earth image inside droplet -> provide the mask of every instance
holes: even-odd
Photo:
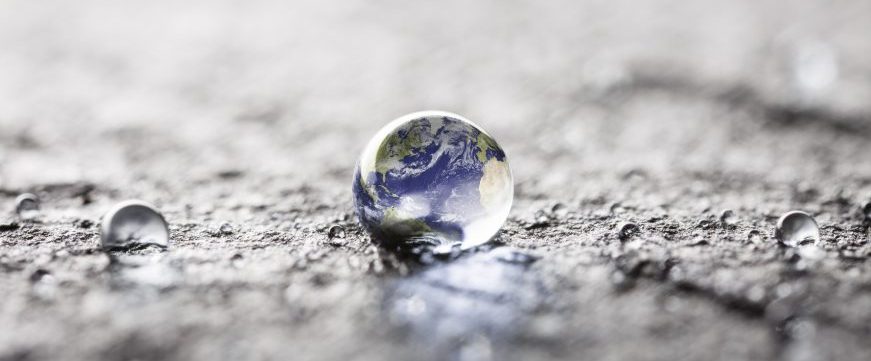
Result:
[[[106,248],[128,247],[134,245],[143,245],[147,244],[168,247],[169,233],[167,224],[163,216],[150,204],[140,201],[133,200],[120,203],[113,207],[103,218],[101,232],[102,246]]]
[[[815,244],[820,240],[819,228],[814,218],[805,212],[797,211],[792,211],[785,214],[778,220],[775,235],[778,240],[785,245],[792,247],[811,244]]]
[[[411,114],[398,118],[381,129],[365,148],[356,169],[353,190],[358,218],[376,242],[389,246],[437,246],[451,244],[467,249],[487,242],[499,231],[507,217],[513,201],[513,181],[506,154],[493,138],[472,122],[456,114],[437,111],[425,111]]]

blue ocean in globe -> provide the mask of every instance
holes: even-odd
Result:
[[[513,198],[513,182],[505,153],[495,140],[473,123],[455,114],[431,111],[410,114],[386,125],[372,140],[364,151],[356,170],[353,189],[358,217],[375,241],[387,245],[459,245],[470,247],[487,242],[498,232],[507,217]]]

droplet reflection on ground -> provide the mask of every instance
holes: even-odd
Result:
[[[488,252],[474,253],[449,262],[432,267],[410,277],[401,279],[388,291],[385,306],[387,314],[391,321],[409,330],[412,336],[431,352],[442,352],[446,359],[477,359],[471,356],[486,356],[500,360],[500,355],[489,352],[497,353],[499,344],[510,343],[531,319],[530,312],[540,308],[547,292],[535,273],[530,271],[529,266],[537,257],[509,247],[500,247]],[[475,343],[469,339],[469,335],[476,335]]]

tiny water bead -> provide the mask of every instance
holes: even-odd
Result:
[[[637,224],[630,222],[626,222],[618,225],[618,237],[621,241],[625,241],[631,238],[636,235],[640,232],[639,226]]]
[[[778,220],[775,232],[775,237],[783,244],[787,246],[793,247],[810,244],[815,244],[820,240],[819,228],[814,218],[805,212],[797,211],[792,211],[785,214]]]
[[[35,218],[39,215],[40,207],[40,202],[39,198],[35,194],[29,193],[23,193],[16,198],[16,214],[23,219],[31,219]]]
[[[356,169],[353,185],[357,215],[361,223],[372,236],[373,240],[385,246],[406,246],[451,247],[458,245],[464,250],[487,242],[498,232],[507,218],[513,199],[513,181],[506,154],[493,138],[472,122],[456,114],[438,111],[425,111],[406,115],[393,121],[380,130],[364,149]]]
[[[151,205],[145,202],[137,200],[129,200],[116,205],[106,213],[102,220],[101,233],[102,246],[106,249],[119,248],[124,248],[137,245],[156,245],[162,247],[167,247],[169,242],[169,232],[167,223],[159,211]]]
[[[736,224],[737,224],[737,218],[735,215],[734,211],[730,209],[726,209],[721,213],[720,218],[721,223],[726,226],[732,226]]]
[[[330,227],[328,231],[328,235],[329,239],[340,239],[345,238],[346,234],[345,230],[342,226],[338,225],[334,225]]]

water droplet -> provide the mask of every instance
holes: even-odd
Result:
[[[169,233],[168,226],[163,216],[151,205],[145,202],[136,200],[129,200],[116,205],[106,213],[102,220],[101,233],[102,246],[106,249],[119,248],[125,248],[138,245],[155,245],[167,248],[169,240]]]
[[[737,218],[734,213],[731,209],[727,209],[722,212],[720,216],[720,220],[724,225],[731,226],[736,224],[737,222]]]
[[[625,241],[631,238],[639,233],[640,229],[636,223],[627,222],[622,224],[618,227],[619,231],[618,232],[618,237],[621,241]]]
[[[357,167],[353,184],[356,210],[360,221],[376,242],[386,245],[412,246],[424,244],[432,247],[457,243],[466,249],[485,243],[495,236],[507,218],[513,199],[513,180],[505,153],[495,140],[474,123],[458,115],[439,111],[425,111],[400,117],[382,128],[365,148]]]
[[[50,272],[42,269],[39,269],[29,276],[32,284],[32,290],[34,295],[40,299],[47,300],[55,299],[58,292],[58,281]]]
[[[549,215],[543,210],[538,210],[534,215],[534,220],[533,224],[536,225],[546,225],[549,223],[550,219]]]
[[[763,301],[766,295],[765,288],[759,285],[754,285],[747,290],[746,297],[750,302],[755,303],[759,303]]]
[[[220,225],[219,230],[221,234],[228,235],[232,234],[236,231],[235,230],[234,226],[230,223],[229,222],[225,222]]]
[[[757,230],[752,230],[747,233],[747,241],[753,244],[761,244],[763,240],[762,237],[761,233]]]
[[[620,290],[624,290],[628,289],[632,287],[634,283],[632,279],[627,276],[627,274],[620,270],[613,270],[609,275],[609,279],[611,283],[616,289]]]
[[[329,228],[328,235],[329,239],[341,239],[346,237],[346,232],[344,228],[339,225],[335,225]]]
[[[556,217],[563,218],[567,216],[568,214],[568,210],[567,206],[562,203],[557,203],[552,207],[551,211]]]
[[[231,266],[235,268],[241,268],[244,264],[244,256],[241,254],[237,253],[232,256],[231,256],[229,261],[230,261]]]
[[[798,211],[792,211],[785,214],[778,220],[775,233],[775,237],[784,245],[792,247],[808,244],[816,244],[820,238],[818,225],[812,216],[804,212]]]
[[[32,219],[36,218],[39,214],[40,206],[40,202],[39,198],[35,194],[29,193],[25,193],[20,195],[16,199],[16,212],[20,218],[25,219]]]

